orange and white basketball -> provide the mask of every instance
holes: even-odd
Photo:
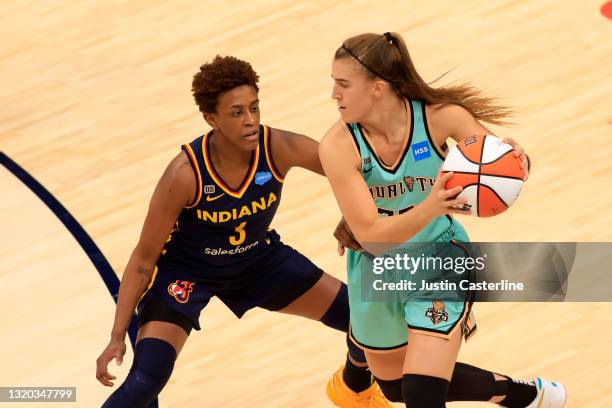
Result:
[[[472,210],[472,215],[480,217],[489,217],[502,213],[514,203],[522,189],[525,172],[520,166],[521,160],[514,156],[512,146],[503,142],[498,137],[490,135],[478,135],[466,138],[457,144],[449,153],[444,161],[442,169],[444,173],[453,172],[454,174],[444,188],[449,189],[459,185],[463,186],[463,191],[459,194],[458,198],[466,198]]]

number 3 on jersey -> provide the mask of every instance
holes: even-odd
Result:
[[[234,245],[236,246],[242,244],[245,240],[246,236],[245,225],[246,227],[246,222],[247,221],[243,222],[238,226],[235,229],[237,236],[230,236],[229,239],[230,244]]]

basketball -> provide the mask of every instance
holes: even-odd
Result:
[[[471,206],[472,214],[479,217],[490,217],[501,213],[508,209],[516,200],[522,188],[524,181],[525,171],[520,167],[521,163],[520,159],[514,156],[512,146],[503,142],[498,137],[490,135],[478,135],[466,138],[460,142],[450,151],[443,164],[442,169],[444,173],[453,172],[453,176],[446,184],[445,188],[449,189],[458,186],[462,186],[463,190],[458,197],[467,199],[467,203]]]

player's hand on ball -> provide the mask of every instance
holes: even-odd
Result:
[[[362,247],[361,246],[350,229],[344,218],[341,218],[334,232],[334,236],[338,242],[338,253],[340,256],[344,255],[345,249],[346,247],[355,251],[361,251]]]
[[[105,349],[96,361],[96,377],[103,385],[111,387],[115,384],[110,381],[116,379],[116,376],[114,376],[108,372],[108,365],[111,360],[116,359],[117,366],[121,365],[126,349],[125,341],[111,339],[111,340]]]
[[[445,215],[451,213],[455,214],[470,215],[471,211],[467,203],[467,199],[456,197],[464,190],[460,185],[447,190],[445,186],[448,180],[453,176],[452,172],[442,174],[441,168],[435,182],[430,192],[420,205],[433,218]]]
[[[513,153],[515,157],[519,158],[521,161],[521,167],[525,172],[525,176],[523,180],[525,181],[528,179],[530,170],[530,161],[527,155],[524,150],[514,139],[510,138],[505,138],[501,141],[512,146],[514,151]]]

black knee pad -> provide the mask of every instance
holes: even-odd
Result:
[[[348,356],[347,357],[342,375],[345,383],[351,391],[358,393],[367,390],[372,384],[372,376],[371,372],[367,366],[364,367],[355,365]]]
[[[364,351],[360,348],[351,340],[349,335],[347,334],[346,338],[346,342],[349,356],[355,361],[361,363],[367,363]]]
[[[445,402],[449,386],[449,381],[442,378],[436,377],[413,374],[404,374],[402,384],[402,396],[407,407],[430,408],[445,408]]]
[[[329,327],[345,332],[348,332],[350,316],[348,298],[348,293],[346,284],[342,283],[341,287],[334,300],[320,320],[324,324]]]
[[[402,378],[394,380],[382,380],[376,377],[374,377],[380,388],[387,400],[394,402],[404,402],[402,394],[402,384],[403,380]]]
[[[146,408],[149,402],[155,398],[164,387],[171,375],[176,357],[176,352],[173,346],[165,341],[154,338],[144,338],[137,344],[131,369],[123,384],[107,399],[101,408]]]
[[[347,285],[343,283],[342,284],[334,300],[320,320],[324,324],[329,327],[348,333],[350,316]],[[347,333],[347,345],[350,357],[357,362],[366,363],[365,355],[363,351],[352,342]]]

